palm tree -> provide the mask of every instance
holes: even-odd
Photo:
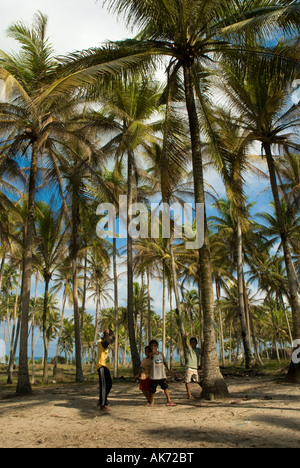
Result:
[[[252,208],[253,204],[244,207],[243,214],[243,219],[233,207],[232,201],[220,199],[215,205],[221,217],[212,216],[210,219],[212,228],[216,231],[220,242],[223,246],[225,241],[227,248],[228,255],[233,261],[237,275],[239,302],[240,307],[239,312],[244,347],[246,368],[251,367],[251,362],[253,359],[248,325],[247,320],[245,304],[244,277],[244,262],[243,255],[244,251],[241,237],[242,235],[242,228],[241,219],[245,220],[243,224],[243,236],[245,241],[246,236],[250,237],[251,233],[250,209]]]
[[[61,263],[67,252],[67,243],[68,229],[63,224],[63,212],[55,213],[53,207],[54,201],[52,197],[50,204],[39,202],[37,203],[36,226],[36,248],[34,254],[36,264],[40,271],[44,279],[45,284],[44,301],[43,328],[44,352],[44,363],[43,382],[48,383],[48,367],[47,363],[48,355],[47,324],[48,299],[50,282],[55,271]]]
[[[88,358],[87,362],[90,363],[91,361],[91,351],[92,353],[95,337],[95,328],[92,322],[93,322],[93,316],[88,314],[84,313],[83,319],[82,338],[82,342],[83,348],[87,350],[88,354]]]
[[[45,352],[43,358],[45,362],[48,358],[48,352],[50,341],[53,341],[57,336],[60,320],[60,315],[58,305],[58,301],[53,294],[47,294],[47,302],[45,305],[45,297],[41,297],[36,300],[35,320],[42,330],[43,337],[46,341],[44,348]],[[45,312],[45,306],[46,308],[46,315]],[[45,319],[45,314],[46,316],[46,322]],[[47,371],[46,376],[47,378]],[[45,363],[44,366],[45,369]]]
[[[102,185],[98,184],[98,180],[94,181],[94,185],[89,187],[92,197],[99,203],[108,202],[114,205],[116,212],[116,217],[119,218],[119,207],[118,198],[120,194],[124,195],[126,192],[126,180],[124,174],[123,165],[122,161],[116,161],[111,172],[105,167],[103,172],[99,174],[103,181]],[[115,333],[114,356],[114,377],[118,379],[119,333],[119,316],[118,293],[118,270],[117,259],[119,255],[117,245],[117,239],[115,236],[113,239],[112,253],[113,271],[114,293],[114,300],[115,320],[114,327]],[[92,122],[94,122],[94,118],[92,116]]]
[[[300,338],[300,305],[298,295],[298,286],[290,250],[288,233],[285,225],[276,172],[275,160],[277,159],[273,151],[274,145],[288,149],[294,147],[294,142],[290,132],[300,124],[298,113],[298,106],[289,106],[289,86],[293,78],[291,68],[279,58],[274,58],[269,62],[258,57],[254,60],[232,60],[223,67],[225,82],[226,92],[241,115],[241,123],[251,134],[252,139],[260,142],[267,162],[279,231],[283,249],[289,288],[289,299],[293,316],[293,335],[294,339]],[[270,51],[279,54],[283,47],[279,45]]]
[[[109,121],[114,136],[110,145],[110,151],[114,150],[117,158],[120,159],[127,157],[127,207],[132,207],[134,196],[134,186],[137,182],[138,173],[137,154],[141,147],[147,151],[155,142],[156,123],[149,120],[155,116],[159,106],[160,88],[158,84],[147,79],[142,80],[136,74],[135,79],[118,80],[114,84],[113,89],[107,91],[104,97],[100,99],[105,103],[100,115],[99,124],[103,126],[103,120]],[[128,213],[127,222],[127,264],[128,286],[128,314],[129,334],[132,357],[132,361],[135,375],[137,373],[140,365],[140,358],[136,343],[135,334],[135,328],[133,310],[133,252],[132,239],[128,232],[132,222],[132,215]],[[96,120],[97,115],[93,116]]]
[[[32,265],[32,250],[34,230],[34,208],[38,160],[50,131],[52,122],[51,115],[53,108],[53,100],[49,99],[44,108],[36,108],[34,100],[41,89],[49,84],[50,77],[54,69],[55,63],[52,57],[52,49],[46,37],[47,18],[40,13],[36,15],[34,24],[31,30],[21,23],[16,23],[9,28],[8,34],[20,43],[22,51],[19,55],[15,54],[10,56],[2,51],[0,55],[0,76],[5,81],[7,101],[1,104],[1,127],[7,137],[1,144],[1,153],[4,157],[8,153],[25,155],[30,149],[31,153],[31,164],[29,184],[28,211],[26,222],[26,234],[24,244],[24,260],[22,290],[22,317],[19,374],[17,393],[31,393],[31,388],[29,380],[27,350],[28,321]]]
[[[74,344],[74,337],[75,333],[74,322],[72,319],[65,318],[63,322],[63,327],[61,335],[59,339],[59,343],[60,351],[63,351],[65,354],[65,358],[67,364],[68,362],[68,356],[69,354],[73,354]]]
[[[165,117],[163,124],[163,139],[162,146],[156,144],[153,151],[152,158],[154,165],[151,172],[155,178],[155,189],[161,192],[161,200],[164,208],[166,203],[169,207],[171,202],[183,204],[183,197],[192,193],[191,189],[185,182],[186,171],[189,158],[190,158],[189,147],[186,136],[187,130],[185,125],[176,114],[169,101],[167,100],[166,104]],[[176,302],[176,307],[178,312],[181,336],[184,350],[186,349],[184,345],[185,333],[178,288],[178,274],[174,251],[173,238],[174,223],[172,221],[171,226],[171,239],[158,239],[164,249],[166,249],[170,258],[170,269],[173,279],[174,290]],[[168,267],[164,258],[162,258],[163,303],[163,350],[165,346],[165,332],[166,328],[165,323],[165,281],[168,271]],[[166,90],[170,101],[173,94],[171,88]]]
[[[82,230],[81,225],[81,213],[85,208],[89,199],[89,195],[85,183],[88,179],[90,175],[90,170],[86,165],[94,157],[93,150],[88,144],[83,145],[79,140],[75,143],[69,143],[68,147],[59,147],[56,149],[57,167],[64,183],[63,194],[67,207],[67,215],[71,220],[71,231],[69,252],[72,268],[72,285],[75,333],[76,371],[76,382],[82,382],[84,378],[83,375],[81,361],[81,337],[80,339],[81,327],[79,301],[79,253],[82,246],[81,244],[82,238],[81,234]]]
[[[45,164],[45,159],[47,155],[55,166],[55,157],[49,151],[54,141],[63,140],[63,135],[68,134],[68,142],[72,136],[72,132],[65,129],[63,119],[66,115],[66,99],[69,103],[72,98],[71,94],[65,99],[55,97],[52,92],[54,83],[59,81],[56,74],[58,63],[53,56],[53,51],[46,36],[47,24],[47,17],[40,12],[35,15],[31,29],[21,22],[13,24],[8,30],[8,35],[20,43],[21,52],[9,55],[1,50],[0,55],[0,77],[4,82],[5,99],[1,104],[1,111],[0,126],[3,136],[0,149],[3,163],[16,156],[26,156],[30,158],[30,172],[28,184],[28,210],[25,223],[25,232],[23,262],[23,273],[21,298],[22,308],[22,317],[20,347],[19,372],[17,390],[18,394],[31,393],[28,369],[28,322],[32,269],[32,251],[34,236],[34,221],[35,199],[39,163]]]
[[[284,197],[292,207],[298,208],[300,203],[300,155],[289,151],[285,151],[284,155],[275,161],[276,169],[281,181],[280,188],[283,193],[284,193]]]
[[[63,258],[60,265],[56,270],[53,277],[54,285],[52,288],[52,293],[57,294],[63,288],[63,300],[61,314],[61,321],[60,325],[55,358],[54,363],[53,372],[54,376],[57,370],[59,351],[59,347],[61,335],[63,330],[65,309],[67,301],[69,306],[72,307],[73,305],[72,277],[72,267],[69,256]]]
[[[55,159],[55,152],[51,151],[53,145],[59,140],[63,141],[67,144],[73,139],[72,130],[66,130],[64,123],[74,96],[74,90],[79,86],[93,83],[105,74],[110,74],[120,70],[128,60],[120,64],[109,63],[116,58],[120,59],[120,54],[112,54],[110,50],[103,49],[103,56],[100,64],[94,65],[87,69],[74,72],[67,67],[63,67],[59,61],[54,58],[52,48],[46,35],[47,31],[47,17],[39,11],[34,17],[32,28],[21,22],[14,23],[8,30],[8,35],[17,41],[21,49],[20,53],[8,54],[0,50],[0,79],[4,82],[3,93],[4,99],[0,104],[1,113],[0,126],[3,137],[0,147],[2,169],[12,165],[6,164],[17,156],[26,156],[30,158],[30,166],[28,186],[28,211],[25,224],[24,261],[21,299],[22,307],[21,344],[20,348],[19,375],[17,389],[17,394],[24,394],[31,393],[28,369],[28,321],[32,267],[32,251],[34,232],[34,212],[37,176],[39,163],[44,162],[47,155],[52,163],[59,183],[61,179]],[[64,189],[60,186],[61,195]],[[77,98],[76,105],[81,102]],[[99,62],[99,53],[96,58]],[[77,133],[75,140],[79,138]]]
[[[261,37],[268,34],[271,28],[285,30],[292,29],[298,22],[299,6],[291,2],[259,1],[255,3],[217,0],[213,1],[167,0],[152,0],[146,2],[142,0],[105,0],[112,11],[126,15],[128,24],[139,26],[142,31],[137,40],[125,42],[126,47],[137,53],[154,57],[170,57],[168,70],[169,84],[178,79],[179,72],[183,73],[185,99],[190,129],[194,181],[195,203],[205,204],[202,150],[196,95],[203,111],[205,112],[205,65],[211,61],[212,53],[221,53],[227,50],[240,49],[243,35],[249,36],[251,30]],[[203,247],[199,250],[199,261],[204,317],[204,377],[203,396],[207,397],[211,393],[227,396],[228,391],[219,369],[213,323],[214,303],[210,257],[210,250],[207,224],[205,219],[205,238]]]
[[[286,319],[286,323],[291,343],[292,341],[291,330],[285,305],[284,296],[288,297],[288,287],[283,260],[278,254],[271,256],[267,249],[263,249],[252,260],[250,265],[251,276],[249,282],[257,281],[259,289],[266,293],[266,301],[271,301],[275,298],[276,302],[276,308],[284,311]],[[276,331],[274,323],[273,309],[269,308],[274,329],[274,343],[276,343]]]
[[[183,301],[183,306],[185,310],[187,320],[189,321],[190,333],[190,337],[194,336],[194,329],[195,315],[198,311],[199,307],[199,295],[197,291],[195,290],[190,290],[184,294]]]

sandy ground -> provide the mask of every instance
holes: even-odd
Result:
[[[193,393],[196,398],[190,401],[186,399],[184,383],[170,383],[171,396],[178,406],[172,408],[166,407],[164,393],[158,393],[155,408],[145,408],[145,401],[136,384],[123,382],[115,383],[110,397],[111,411],[110,415],[101,415],[96,405],[98,390],[97,385],[83,385],[63,386],[35,390],[33,396],[18,398],[0,393],[0,448],[195,448],[241,448],[245,447],[270,448],[300,448],[300,384],[289,384],[285,381],[272,378],[256,378],[227,379],[231,396],[229,401],[202,401],[197,398],[201,393],[197,386],[193,386]]]

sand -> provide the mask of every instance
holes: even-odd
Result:
[[[158,392],[156,399],[156,405],[153,409],[146,407],[143,395],[139,391],[137,384],[128,382],[115,382],[110,398],[111,408],[110,414],[101,415],[97,405],[98,385],[63,385],[35,390],[33,395],[19,398],[5,393],[0,394],[0,448],[187,448],[300,448],[300,385],[287,383],[284,379],[277,379],[273,377],[257,377],[227,379],[231,398],[227,401],[202,401],[198,399],[200,392],[198,385],[191,387],[195,400],[186,399],[184,383],[170,383],[170,392],[176,407],[166,407],[164,393]]]

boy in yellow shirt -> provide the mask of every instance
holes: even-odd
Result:
[[[99,377],[99,401],[100,411],[105,412],[109,412],[107,399],[112,387],[112,381],[109,368],[109,346],[113,344],[115,338],[112,330],[106,329],[101,340],[99,340],[97,345],[98,349],[97,362],[97,370]]]

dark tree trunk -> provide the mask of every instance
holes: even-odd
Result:
[[[290,252],[289,242],[283,218],[280,198],[277,183],[275,167],[270,144],[266,142],[263,145],[266,156],[269,172],[272,191],[275,205],[276,215],[278,223],[284,256],[288,282],[289,300],[292,312],[293,324],[293,340],[300,340],[300,307],[298,293],[298,282],[295,275],[292,258]],[[291,380],[300,380],[300,364],[291,363],[288,375]]]
[[[138,374],[141,363],[136,341],[135,328],[134,316],[133,293],[133,248],[132,239],[129,233],[129,226],[133,217],[128,212],[127,229],[127,264],[128,286],[128,326],[130,345],[132,360],[133,369],[134,375]],[[133,170],[133,154],[128,150],[128,183],[127,206],[127,210],[129,210],[132,204],[133,200],[132,174]]]
[[[78,269],[77,262],[79,247],[79,234],[78,227],[80,224],[80,217],[77,191],[75,187],[73,187],[72,214],[72,243],[71,254],[72,260],[73,292],[74,325],[75,327],[75,348],[76,370],[76,382],[83,382],[84,378],[82,370],[81,357],[81,335],[80,330],[81,326],[80,321],[79,307],[78,290]]]
[[[32,394],[32,390],[30,382],[28,363],[28,332],[29,312],[31,287],[32,265],[32,251],[34,236],[34,217],[35,203],[36,185],[38,158],[38,143],[36,139],[33,143],[32,150],[31,164],[29,184],[28,205],[28,210],[25,229],[24,243],[23,262],[22,291],[21,289],[21,322],[20,345],[19,362],[18,381],[16,391],[18,395]]]
[[[220,371],[216,347],[216,340],[214,322],[214,300],[210,248],[206,213],[204,221],[205,225],[204,245],[199,251],[199,260],[200,282],[204,322],[204,336],[203,363],[203,387],[202,398],[210,398],[212,394],[216,397],[229,397],[226,383]],[[200,203],[205,204],[204,180],[200,133],[200,129],[196,106],[194,93],[192,63],[191,61],[187,61],[184,65],[184,75],[186,103],[189,120],[192,150],[194,184],[195,198],[195,204]]]

